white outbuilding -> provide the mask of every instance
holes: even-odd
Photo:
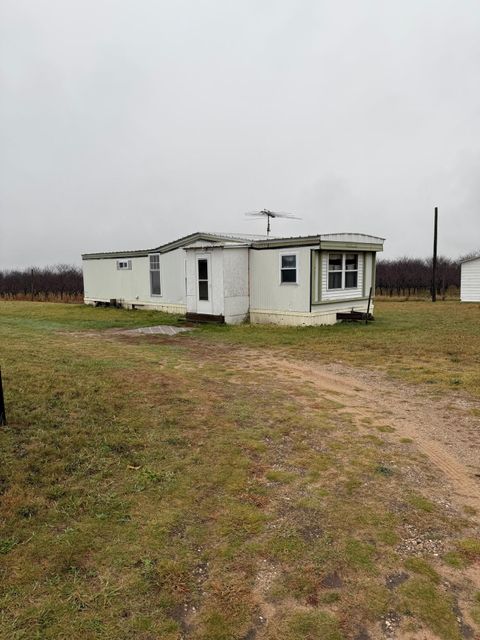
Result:
[[[480,256],[472,258],[466,260],[461,263],[461,286],[460,297],[462,302],[480,302]]]
[[[83,254],[84,298],[86,304],[114,304],[130,308],[154,309],[186,315],[189,319],[212,320],[233,324],[244,322],[295,325],[335,324],[338,314],[354,311],[366,313],[370,292],[375,290],[376,253],[383,250],[383,238],[357,233],[343,233],[280,238],[235,234],[198,232],[152,249],[107,253]],[[372,296],[370,312],[374,309]]]

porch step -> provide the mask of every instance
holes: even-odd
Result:
[[[223,315],[202,314],[190,312],[187,312],[185,318],[187,322],[203,323],[218,324],[225,324],[225,319]]]

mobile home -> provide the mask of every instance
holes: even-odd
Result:
[[[383,238],[357,233],[344,233],[278,238],[251,235],[198,232],[152,249],[106,253],[83,254],[85,304],[113,303],[130,308],[156,309],[168,312],[185,314],[192,319],[210,319],[231,324],[244,322],[295,325],[334,324],[337,320],[337,313],[352,311],[366,312],[370,290],[375,291],[376,253],[383,250]]]

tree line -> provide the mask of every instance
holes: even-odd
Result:
[[[429,295],[432,291],[432,258],[423,259],[419,258],[402,257],[402,258],[379,260],[377,264],[376,281],[376,293],[385,296],[422,296]],[[480,255],[479,250],[456,260],[441,256],[437,260],[437,267],[435,287],[438,296],[458,296],[460,285],[460,264],[462,260]]]
[[[83,278],[81,268],[74,265],[60,264],[53,266],[49,266],[41,268],[37,267],[0,271],[0,297],[7,299],[51,300],[80,301],[83,297]]]
[[[82,301],[83,297],[83,280],[81,268],[74,265],[61,264],[42,268],[36,267],[0,271],[0,297],[6,299]],[[425,296],[432,292],[432,259],[403,257],[401,258],[379,260],[377,264],[376,293],[385,296]],[[460,261],[480,255],[480,250],[456,260],[445,257],[439,257],[437,263],[436,291],[438,296],[457,296],[460,285]]]

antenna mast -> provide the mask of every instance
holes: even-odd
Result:
[[[271,229],[271,224],[270,222],[271,218],[279,218],[300,220],[301,218],[297,217],[290,213],[280,212],[276,212],[265,209],[259,211],[249,212],[244,215],[255,217],[267,217],[267,238],[269,237]]]

